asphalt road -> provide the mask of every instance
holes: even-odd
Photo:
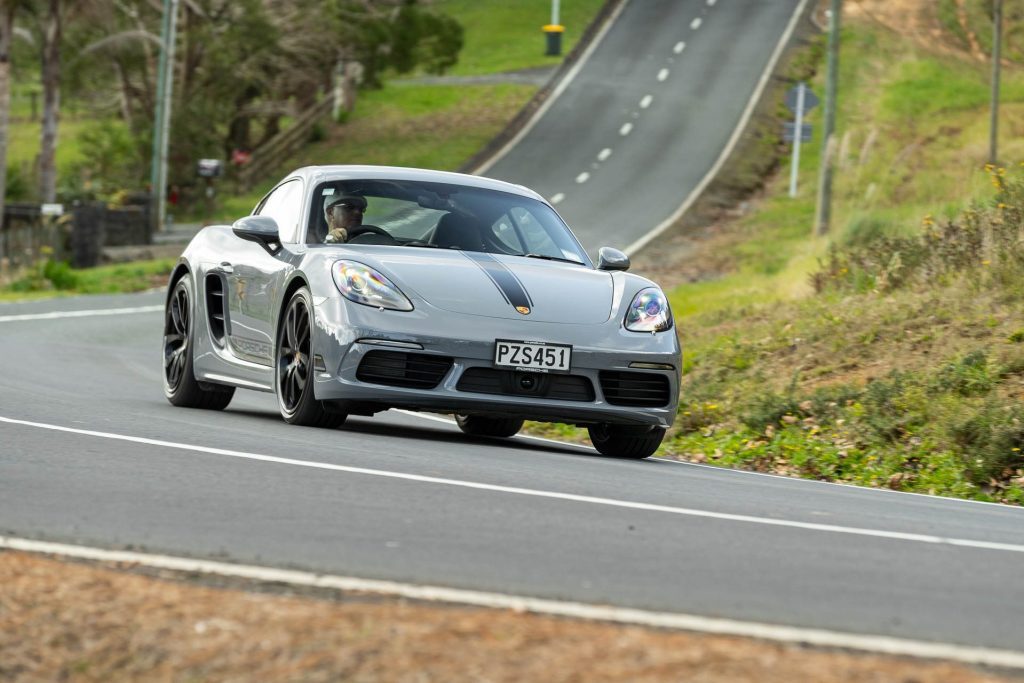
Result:
[[[320,571],[338,574],[915,639],[1022,650],[1020,606],[1024,596],[1024,510],[751,474],[657,460],[619,461],[600,458],[590,449],[515,438],[507,441],[470,440],[449,423],[395,412],[350,420],[338,431],[291,427],[280,421],[272,395],[240,391],[223,414],[174,408],[161,396],[159,350],[161,328],[160,293],[0,305],[0,535]],[[129,309],[121,314],[33,318],[15,317],[78,309]],[[153,440],[204,447],[206,451],[155,444]],[[142,438],[127,442],[82,431]],[[252,454],[290,459],[296,462],[254,460]]]
[[[548,198],[592,254],[601,246],[626,248],[671,216],[711,169],[736,128],[756,86],[800,2],[796,0],[631,0],[569,84],[527,134],[497,162],[478,171],[484,175],[526,185]]]

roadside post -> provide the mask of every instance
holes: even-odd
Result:
[[[803,124],[804,114],[814,108],[819,102],[817,96],[801,81],[787,92],[785,99],[786,106],[795,114],[795,123],[785,123],[783,133],[784,141],[793,141],[789,194],[792,199],[797,196],[797,181],[800,157],[801,142],[807,142],[811,140],[812,129],[811,124]]]
[[[43,246],[51,248],[54,260],[62,260],[64,256],[64,243],[63,236],[59,234],[58,225],[58,221],[64,214],[64,206],[59,203],[42,203],[40,206],[40,215],[44,230]]]
[[[223,174],[223,164],[220,159],[210,158],[203,158],[198,160],[197,165],[197,175],[201,178],[205,179],[205,194],[206,216],[208,222],[212,213],[213,202],[215,195],[215,189],[214,180]]]
[[[549,25],[545,25],[542,29],[546,36],[546,50],[545,55],[550,56],[556,56],[561,55],[561,44],[564,27],[559,22],[559,0],[552,0],[551,20]]]

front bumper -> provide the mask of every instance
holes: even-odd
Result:
[[[449,413],[511,415],[533,420],[581,424],[608,423],[670,427],[675,416],[679,392],[680,347],[674,331],[652,334],[629,333],[613,320],[597,325],[574,325],[452,313],[416,300],[414,312],[402,312],[374,309],[339,298],[328,298],[315,302],[313,349],[321,369],[315,372],[314,395],[318,400],[337,401],[354,408],[351,412],[396,408]],[[459,381],[469,368],[492,368],[495,339],[529,340],[573,345],[571,375],[586,378],[593,387],[593,400],[562,400],[530,395],[482,393],[458,389]],[[369,352],[385,350],[453,358],[453,364],[435,388],[426,389],[394,386],[360,380],[356,373]],[[612,404],[602,391],[601,371],[648,373],[665,377],[668,386],[666,402],[656,408]],[[674,369],[635,369],[636,363],[670,366]]]

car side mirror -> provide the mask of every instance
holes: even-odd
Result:
[[[278,225],[273,217],[252,215],[236,220],[232,227],[234,234],[243,239],[258,243],[272,255],[280,251],[281,245]]]
[[[630,265],[630,260],[628,256],[620,250],[609,247],[601,247],[598,254],[599,258],[598,269],[608,271],[625,271],[629,269]]]

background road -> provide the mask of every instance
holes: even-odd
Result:
[[[291,427],[280,421],[272,395],[240,391],[224,414],[174,408],[162,398],[159,373],[160,311],[19,320],[13,317],[71,309],[116,309],[160,306],[160,293],[0,306],[0,535],[298,568],[349,575],[828,629],[1021,650],[1019,605],[1024,598],[1024,510],[735,472],[657,460],[626,462],[596,458],[593,450],[516,438],[505,442],[467,439],[451,424],[395,412],[351,419],[338,431]],[[10,423],[10,419],[339,466],[545,492],[545,496],[262,461]],[[967,541],[962,547],[900,534],[934,535]],[[561,493],[601,498],[612,502],[567,500]],[[637,503],[663,507],[636,510]]]
[[[522,140],[481,174],[529,186],[549,199],[592,254],[601,246],[627,247],[672,215],[712,167],[734,131],[771,56],[799,4],[799,0],[631,0],[620,15],[572,81]]]

